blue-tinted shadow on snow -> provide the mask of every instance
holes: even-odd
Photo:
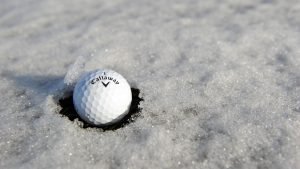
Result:
[[[63,81],[64,76],[55,76],[49,75],[51,76],[32,75],[15,75],[17,74],[11,71],[3,71],[0,76],[4,77],[10,80],[13,80],[16,86],[21,89],[28,90],[42,94],[46,94],[50,92],[59,82]]]

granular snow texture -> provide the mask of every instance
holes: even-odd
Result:
[[[114,0],[110,1],[98,0],[1,0],[0,9],[0,168],[23,168],[27,169],[38,168],[98,168],[127,168],[134,169],[149,168],[254,169],[300,169],[300,8],[300,0],[247,0],[243,1],[233,0],[224,1],[218,0],[163,0],[159,1],[141,0]],[[71,96],[74,85],[82,73],[99,68],[113,69],[125,76],[133,88],[140,89],[140,96],[145,100],[139,105],[142,110],[136,120],[122,128],[104,131],[96,128],[83,128],[79,120],[70,121],[68,117],[60,115],[59,99]]]

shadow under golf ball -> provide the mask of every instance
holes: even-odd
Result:
[[[130,109],[128,114],[120,121],[115,124],[109,126],[101,127],[94,126],[83,121],[80,117],[76,112],[73,103],[72,96],[62,99],[59,100],[59,104],[62,108],[62,109],[59,113],[64,116],[68,117],[69,120],[73,121],[76,119],[77,119],[82,122],[83,125],[80,127],[85,128],[90,128],[88,127],[95,128],[101,128],[104,130],[115,130],[123,127],[128,124],[132,122],[139,116],[142,109],[139,106],[141,101],[144,99],[139,97],[140,91],[139,89],[131,88],[132,94],[132,101]]]

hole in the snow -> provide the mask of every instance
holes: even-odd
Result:
[[[140,115],[141,109],[139,106],[140,102],[144,99],[139,97],[140,91],[139,89],[131,88],[132,94],[132,101],[129,113],[120,121],[117,123],[109,126],[101,127],[96,127],[87,123],[81,119],[79,115],[76,112],[73,103],[72,96],[62,99],[59,100],[59,103],[62,108],[62,109],[59,113],[64,116],[68,117],[69,120],[73,121],[76,119],[77,119],[82,122],[83,126],[81,127],[86,128],[90,127],[93,128],[101,128],[104,130],[115,130],[123,127],[128,124],[132,122]]]

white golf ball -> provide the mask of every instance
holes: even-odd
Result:
[[[76,110],[79,116],[86,122],[96,126],[101,126],[110,125],[121,120],[129,111],[132,100],[132,95],[130,86],[124,77],[116,72],[109,70],[96,70],[83,75],[76,85],[74,90],[73,97],[73,102]]]

